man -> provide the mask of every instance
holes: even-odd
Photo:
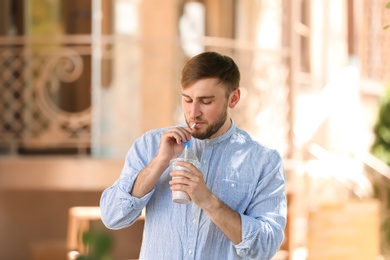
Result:
[[[240,100],[240,91],[239,86],[240,74],[237,66],[231,58],[214,52],[204,52],[190,59],[184,67],[182,73],[182,105],[187,125],[182,125],[149,131],[137,140],[127,154],[125,164],[120,177],[114,184],[103,192],[101,199],[102,220],[108,228],[117,229],[128,227],[139,217],[144,207],[146,216],[140,258],[141,260],[172,259],[213,259],[270,259],[278,250],[283,239],[286,217],[285,177],[280,156],[276,151],[262,145],[247,133],[236,126],[229,116],[229,110],[234,108]],[[188,171],[170,171],[169,161],[183,151],[185,142],[189,140],[201,163],[199,169],[189,163],[181,163]],[[178,204],[171,201],[172,190],[186,191],[192,200],[191,204]]]

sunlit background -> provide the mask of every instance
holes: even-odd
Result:
[[[107,231],[101,225],[98,205],[101,192],[118,178],[128,149],[141,134],[154,128],[170,126],[184,121],[180,105],[180,69],[188,59],[203,51],[216,51],[234,58],[240,68],[242,97],[232,116],[237,125],[259,138],[264,144],[276,148],[284,158],[289,210],[284,243],[274,260],[390,259],[389,187],[390,183],[390,93],[386,99],[386,89],[390,88],[390,29],[383,29],[390,21],[390,9],[386,8],[387,0],[79,0],[0,0],[0,259],[9,260],[75,259],[78,254],[88,254],[92,246],[82,243],[82,235],[94,230],[100,230],[111,238],[115,247],[108,253],[115,259],[137,259],[142,236],[143,216],[132,227],[119,231]],[[382,142],[388,145],[374,146]]]

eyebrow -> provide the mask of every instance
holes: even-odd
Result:
[[[206,99],[215,98],[215,96],[213,95],[209,96],[202,96],[195,98],[198,99]],[[182,93],[182,97],[183,96],[187,98],[191,98],[192,99],[191,97],[187,95]]]

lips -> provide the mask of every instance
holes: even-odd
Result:
[[[189,126],[191,129],[195,129],[199,127],[205,123],[206,122],[198,121],[192,121],[189,125]]]
[[[199,127],[205,123],[202,122],[196,122],[192,123],[195,124],[195,128]]]

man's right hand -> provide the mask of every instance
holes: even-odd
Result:
[[[139,173],[130,192],[134,197],[140,198],[144,196],[151,191],[163,172],[168,166],[170,161],[174,156],[178,155],[183,151],[184,147],[183,143],[191,139],[191,129],[188,127],[179,127],[177,128],[173,128],[161,134],[161,141],[159,149],[157,156],[153,158],[151,162]]]
[[[188,127],[179,127],[173,128],[168,130],[161,135],[161,141],[158,154],[157,156],[161,161],[168,162],[174,157],[178,155],[183,151],[184,147],[184,142],[189,141],[191,137],[191,132],[192,130]]]

